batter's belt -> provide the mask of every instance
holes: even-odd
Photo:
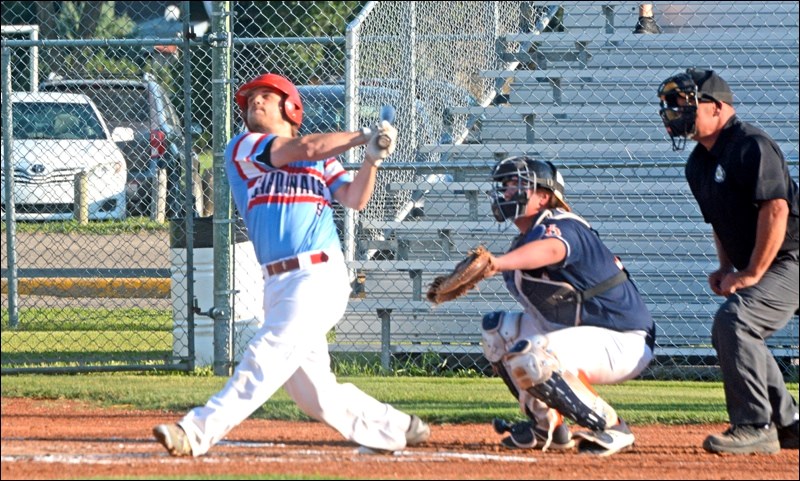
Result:
[[[265,269],[268,275],[272,276],[292,271],[298,269],[303,265],[310,265],[322,263],[328,261],[329,257],[323,250],[318,252],[300,254],[296,257],[282,259],[266,265]]]

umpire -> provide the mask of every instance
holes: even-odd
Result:
[[[730,426],[724,433],[708,436],[703,443],[704,450],[717,453],[776,453],[781,449],[798,449],[798,405],[786,387],[781,371],[764,340],[784,327],[798,310],[798,184],[790,177],[784,156],[775,141],[762,130],[737,118],[729,85],[715,71],[689,69],[684,73],[668,78],[659,86],[660,114],[675,150],[682,150],[687,138],[698,142],[687,160],[685,172],[688,183],[706,222],[712,225],[719,266],[708,278],[711,291],[726,298],[713,319],[712,340],[721,367]]]

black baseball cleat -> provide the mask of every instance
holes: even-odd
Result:
[[[536,426],[530,421],[522,421],[510,425],[504,421],[497,419],[493,420],[493,426],[498,435],[509,431],[510,435],[503,439],[501,443],[505,448],[513,449],[568,450],[574,447],[575,443],[567,426],[563,423],[556,427],[552,434],[552,437],[548,444],[548,431]]]
[[[634,444],[635,438],[626,423],[620,418],[618,424],[607,428],[603,430],[576,432],[575,436],[581,438],[578,448],[579,453],[593,455],[603,457],[612,455],[629,448]]]

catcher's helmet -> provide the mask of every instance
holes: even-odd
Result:
[[[550,190],[562,209],[571,210],[565,201],[564,194],[565,189],[562,175],[551,162],[536,160],[527,156],[517,156],[504,159],[496,164],[492,172],[492,179],[495,185],[491,194],[492,202],[492,212],[498,222],[516,219],[524,214],[529,199],[527,191],[540,187]],[[507,199],[505,195],[508,180],[517,179],[517,189],[515,194]]]
[[[733,105],[733,95],[727,83],[712,70],[696,70],[690,67],[686,72],[671,77],[662,82],[658,89],[658,96],[660,100],[660,115],[673,144],[673,150],[684,150],[686,139],[693,137],[696,133],[696,115],[698,103],[703,101],[724,102]],[[685,102],[679,103],[679,98],[683,98]]]
[[[263,87],[272,89],[282,94],[283,96],[282,108],[284,117],[291,123],[299,128],[302,122],[303,114],[303,109],[301,99],[298,91],[294,84],[286,78],[278,74],[268,73],[255,78],[241,86],[237,91],[235,95],[235,100],[246,119],[247,115],[248,95],[249,91],[253,89]]]

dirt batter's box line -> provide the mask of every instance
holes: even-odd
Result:
[[[43,278],[23,278],[18,280],[18,293],[22,295],[45,296],[77,298],[146,298],[169,299],[171,295],[171,279],[147,277],[143,278],[69,278],[65,277],[57,278]],[[8,280],[4,278],[0,284],[0,291],[4,294],[8,294]]]

